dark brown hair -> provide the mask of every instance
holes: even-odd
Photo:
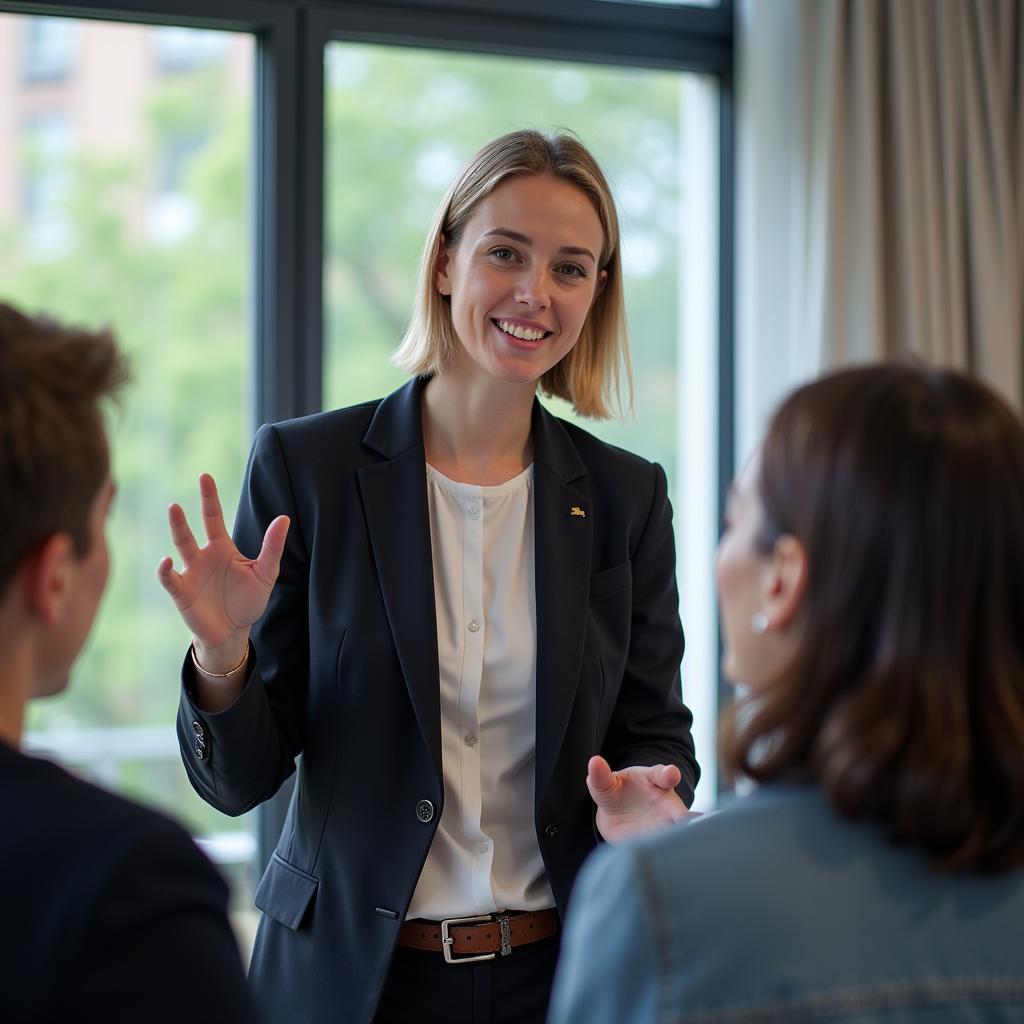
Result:
[[[948,870],[999,871],[1024,864],[1024,428],[1010,407],[989,388],[960,374],[900,365],[843,370],[799,389],[784,402],[772,420],[762,448],[759,487],[764,513],[760,543],[767,552],[782,533],[798,538],[808,553],[808,580],[801,606],[801,647],[784,681],[742,701],[725,721],[723,751],[727,768],[763,782],[801,775],[819,783],[841,815],[878,821],[893,841],[920,847],[938,867]]]
[[[0,495],[0,595],[6,590],[19,565],[32,549],[57,532],[69,533],[79,557],[89,550],[89,510],[108,472],[108,450],[100,401],[115,394],[128,377],[126,362],[110,332],[67,328],[45,317],[31,318],[0,302]]]

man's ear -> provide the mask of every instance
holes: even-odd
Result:
[[[29,610],[49,626],[58,625],[63,619],[71,590],[74,568],[76,561],[72,540],[68,533],[55,533],[42,542],[28,558],[22,569],[24,574],[23,589]]]
[[[791,535],[784,534],[776,540],[766,573],[765,585],[766,591],[763,597],[763,608],[771,628],[777,630],[786,628],[797,615],[801,607],[807,583],[808,571],[808,560],[806,550],[801,542]]]
[[[452,288],[449,276],[450,256],[445,237],[443,233],[439,236],[434,265],[434,281],[437,291],[443,295],[451,295]]]

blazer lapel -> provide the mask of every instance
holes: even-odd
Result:
[[[363,442],[387,460],[361,469],[358,474],[367,527],[387,615],[400,662],[419,725],[433,761],[439,782],[442,778],[439,695],[439,677],[435,602],[420,402],[424,381],[418,377],[380,403]]]
[[[585,639],[588,609],[594,511],[589,497],[570,485],[586,475],[586,468],[562,425],[535,400],[532,428],[534,451],[535,530],[535,576],[537,619],[536,722],[536,797],[538,805],[557,761],[577,688]]]

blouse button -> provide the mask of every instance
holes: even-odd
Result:
[[[472,747],[476,745],[477,741],[477,736],[471,733],[464,736],[464,741],[467,746]]]
[[[475,617],[469,621],[468,626],[469,631],[475,633],[479,631],[481,627],[480,623]]]
[[[471,502],[467,507],[467,511],[470,516],[475,516],[479,514],[480,508],[479,504],[475,502]]]

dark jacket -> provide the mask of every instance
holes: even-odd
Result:
[[[5,870],[1,901],[5,926],[0,933],[0,1020],[7,1024],[60,1021],[179,1022],[187,1020],[250,1021],[254,1018],[237,947],[226,916],[228,891],[224,882],[183,829],[158,814],[79,780],[48,761],[23,755],[0,742],[0,862]]]
[[[193,677],[186,661],[179,725],[185,767],[198,793],[226,813],[238,814],[273,796],[302,753],[300,775],[277,850],[257,891],[256,904],[264,911],[251,968],[252,984],[272,1020],[369,1022],[374,1014],[397,936],[439,820],[443,801],[436,622],[420,405],[423,380],[414,380],[385,400],[262,428],[256,437],[237,514],[235,537],[242,553],[255,557],[268,523],[281,512],[292,517],[281,572],[265,614],[253,631],[254,661],[241,697],[219,715],[199,712],[188,694]],[[593,807],[584,783],[588,757],[601,751],[614,766],[675,762],[684,772],[680,792],[688,803],[697,777],[688,712],[680,701],[679,671],[683,642],[679,621],[671,515],[663,470],[551,416],[536,402],[533,417],[537,641],[536,829],[549,880],[558,906],[563,908],[578,867],[596,844]]]

